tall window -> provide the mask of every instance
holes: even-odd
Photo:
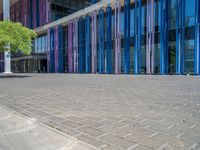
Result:
[[[47,35],[42,35],[44,36],[41,36],[35,39],[33,43],[33,53],[45,53],[47,50]]]
[[[185,43],[184,60],[184,69],[185,73],[194,73],[194,51],[195,27],[195,0],[185,0],[185,28],[186,26],[185,33]]]

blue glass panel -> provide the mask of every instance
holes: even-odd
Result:
[[[185,26],[191,26],[195,24],[195,0],[185,0]]]

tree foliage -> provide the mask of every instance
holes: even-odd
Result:
[[[25,55],[27,55],[31,53],[32,49],[32,40],[36,38],[37,35],[35,31],[27,28],[23,26],[19,23],[15,23],[11,21],[7,20],[5,20],[0,22],[0,52],[5,52],[6,50],[6,48],[5,48],[7,44],[10,44],[11,50],[10,48],[11,53],[15,53],[19,51],[20,51]]]

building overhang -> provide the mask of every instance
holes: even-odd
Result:
[[[36,54],[32,54],[27,56],[21,56],[12,58],[12,61],[28,60],[47,60],[47,54],[45,53],[38,54],[40,53]]]
[[[92,5],[88,7],[70,15],[62,18],[53,22],[52,22],[41,27],[35,29],[35,30],[38,34],[42,34],[47,32],[47,30],[54,27],[59,25],[64,26],[65,26],[71,21],[77,18],[79,18],[83,16],[90,15],[92,12],[97,11],[102,8],[103,9],[109,5],[114,5],[115,1],[116,0],[103,0],[99,2]],[[123,0],[119,0],[121,1]]]

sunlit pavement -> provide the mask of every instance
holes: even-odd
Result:
[[[194,76],[133,76],[116,75],[62,74],[23,74],[22,78],[17,77],[9,78],[0,78],[0,104],[13,110],[20,114],[33,118],[42,124],[46,125],[73,137],[74,139],[82,141],[97,148],[108,150],[127,149],[127,150],[136,149],[185,149],[200,150],[200,77]],[[1,121],[0,131],[2,131],[3,126]],[[59,143],[63,140],[58,139]]]
[[[32,118],[28,118],[17,113],[9,109],[5,108],[0,105],[0,150],[81,150],[94,150],[96,149],[89,145],[77,140],[77,139],[67,135],[55,130],[55,129],[39,124],[36,119]]]

